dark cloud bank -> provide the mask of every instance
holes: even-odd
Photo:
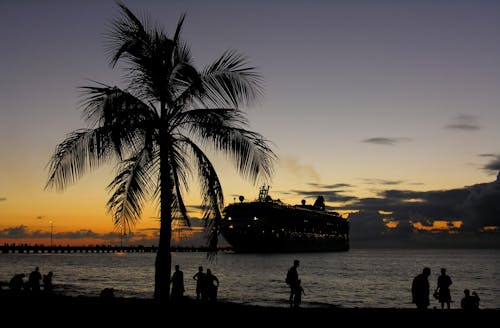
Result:
[[[334,207],[329,207],[329,210],[349,210],[354,212],[349,215],[351,226],[351,247],[403,247],[414,248],[418,247],[447,248],[500,248],[500,180],[500,172],[496,181],[468,186],[463,188],[447,190],[427,191],[396,190],[392,189],[380,191],[376,197],[370,198],[358,198],[350,196],[344,185],[333,186],[338,188],[329,189],[327,185],[316,185],[319,189],[315,191],[304,191],[294,190],[293,193],[312,199],[319,195],[323,195],[328,203],[343,203]],[[446,221],[450,229],[436,229],[430,230],[433,225],[434,221]],[[397,227],[390,229],[386,224],[390,221],[397,223]],[[461,227],[453,226],[455,221],[461,221]],[[420,223],[422,228],[417,230],[414,226],[415,223]],[[485,228],[497,226],[496,230]],[[379,184],[386,187],[392,184]]]
[[[495,182],[479,184],[459,189],[421,192],[400,190],[387,190],[379,193],[379,198],[367,198],[359,199],[350,204],[345,208],[360,211],[350,215],[352,247],[378,246],[383,247],[457,247],[466,248],[489,247],[500,248],[500,230],[485,230],[485,227],[500,227],[500,175]],[[426,228],[432,227],[434,221],[447,221],[451,229],[435,230],[428,231],[416,229],[412,224],[419,222]],[[386,223],[389,219],[399,225],[392,229],[387,228]],[[462,225],[458,228],[452,228],[452,221],[461,221]]]

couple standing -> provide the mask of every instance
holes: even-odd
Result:
[[[429,298],[429,294],[430,288],[428,278],[430,276],[431,272],[430,268],[425,267],[421,274],[417,275],[414,279],[412,283],[412,297],[413,303],[415,303],[418,309],[427,309],[430,303]],[[438,278],[437,287],[434,293],[434,297],[438,299],[441,304],[441,308],[444,309],[444,305],[446,302],[448,310],[450,308],[451,296],[449,287],[451,286],[452,282],[451,278],[446,274],[446,268],[441,268],[441,274]]]
[[[300,260],[294,260],[293,266],[288,270],[285,282],[290,286],[290,294],[289,301],[291,307],[298,307],[300,306],[302,294],[306,295],[303,288],[301,285],[301,280],[299,279],[297,269],[300,263]]]

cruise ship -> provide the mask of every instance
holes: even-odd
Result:
[[[343,218],[336,212],[326,211],[323,197],[319,196],[313,205],[306,205],[304,200],[301,205],[291,205],[285,204],[279,200],[273,200],[269,195],[269,186],[260,188],[258,200],[245,203],[243,196],[239,198],[240,202],[236,202],[225,207],[224,214],[221,224],[221,234],[231,246],[235,252],[248,253],[312,252],[322,252],[349,251],[349,221]]]

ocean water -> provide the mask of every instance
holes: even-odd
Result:
[[[219,253],[215,260],[208,260],[204,252],[173,252],[173,265],[179,264],[184,273],[186,296],[195,297],[195,282],[192,278],[200,265],[211,270],[221,280],[218,295],[220,300],[249,304],[284,307],[288,306],[289,289],[284,281],[288,269],[296,258],[300,260],[298,271],[306,294],[302,298],[302,307],[335,305],[345,307],[413,308],[410,291],[412,279],[426,266],[431,268],[430,284],[431,290],[435,288],[441,267],[445,267],[453,282],[451,288],[452,308],[458,308],[465,288],[478,292],[481,299],[480,308],[500,308],[500,252],[496,250],[455,250],[353,249],[347,252],[333,253],[268,254],[249,254]],[[55,292],[70,295],[98,296],[103,288],[111,287],[115,289],[115,295],[121,297],[153,298],[155,253],[128,253],[124,254],[0,254],[0,281],[4,286],[15,273],[23,273],[27,275],[38,265],[42,274],[53,271]],[[431,299],[431,307],[441,306],[436,300]]]

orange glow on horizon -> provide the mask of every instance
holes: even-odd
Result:
[[[498,226],[485,226],[479,231],[484,232],[490,232],[500,230],[500,227]]]
[[[378,214],[383,215],[391,215],[394,213],[391,211],[386,211],[380,210],[379,209]]]
[[[385,223],[385,226],[390,229],[394,229],[398,227],[399,225],[399,221],[396,221],[391,218],[385,218],[381,220]]]
[[[402,200],[402,202],[409,203],[422,203],[426,201],[423,199],[417,198],[413,198],[411,199],[406,199]]]
[[[435,222],[434,220],[432,225],[425,225],[420,222],[420,221],[412,223],[412,225],[415,229],[425,231],[444,231],[448,230],[459,229],[462,227],[463,223],[462,221],[452,221],[436,220]]]

